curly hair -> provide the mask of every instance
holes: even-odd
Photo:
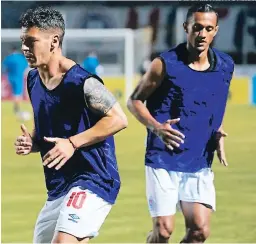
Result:
[[[60,12],[49,7],[41,7],[41,6],[34,9],[29,9],[24,13],[21,16],[19,22],[21,26],[27,28],[36,27],[43,30],[53,29],[57,29],[61,31],[60,38],[60,47],[62,44],[65,32],[65,25],[63,17],[61,13]]]

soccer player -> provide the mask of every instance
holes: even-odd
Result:
[[[24,78],[25,70],[27,69],[28,65],[27,61],[24,56],[24,55],[18,52],[16,47],[12,47],[12,53],[5,57],[3,61],[3,67],[7,74],[8,80],[11,86],[13,96],[14,106],[14,112],[16,116],[20,119],[27,120],[25,119],[30,117],[28,113],[28,112],[23,111],[23,113],[20,108],[20,103],[22,99],[23,91]]]
[[[141,123],[147,127],[147,145],[145,158],[146,170],[146,187],[149,210],[153,220],[153,229],[146,238],[148,243],[167,242],[174,229],[174,221],[177,204],[182,211],[185,219],[186,233],[181,243],[204,242],[209,235],[211,213],[215,210],[215,190],[213,182],[213,173],[211,169],[215,149],[221,162],[227,167],[223,141],[226,134],[221,126],[226,104],[229,87],[234,67],[233,61],[227,54],[209,47],[218,30],[218,15],[212,6],[207,3],[191,7],[188,11],[184,27],[187,37],[187,41],[168,51],[162,53],[158,58],[154,59],[149,69],[132,94],[128,102],[128,107],[131,112]]]
[[[23,124],[21,127],[23,134],[17,138],[15,143],[16,153],[20,155],[27,155],[33,152],[40,152],[45,175],[46,186],[48,191],[48,198],[37,219],[34,232],[34,243],[66,243],[87,242],[91,238],[97,235],[100,228],[115,202],[120,186],[120,181],[116,159],[113,135],[127,126],[127,119],[120,106],[114,97],[104,86],[100,78],[89,73],[73,61],[63,56],[61,47],[65,31],[65,26],[62,14],[50,8],[39,7],[33,10],[29,9],[22,15],[20,21],[22,29],[21,34],[22,50],[32,70],[29,72],[27,80],[29,97],[33,108],[35,127],[31,135]]]

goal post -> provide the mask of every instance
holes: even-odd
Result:
[[[66,29],[62,47],[63,51],[63,55],[69,57],[78,63],[82,63],[82,59],[92,50],[96,51],[104,68],[104,74],[102,74],[102,78],[109,77],[120,77],[124,80],[123,95],[122,97],[126,102],[133,89],[135,78],[138,71],[138,67],[142,61],[144,59],[150,56],[151,49],[150,42],[151,32],[150,28],[146,28],[134,30],[130,29],[123,28],[119,29]],[[21,32],[20,29],[1,29],[2,45],[2,58],[7,55],[8,47],[13,44],[20,46],[20,36]]]

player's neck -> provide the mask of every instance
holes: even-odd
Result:
[[[60,67],[61,59],[64,57],[60,54],[62,53],[54,53],[51,57],[47,64],[40,65],[37,69],[38,69],[41,79],[46,83],[53,77],[57,76],[60,71]]]
[[[56,80],[58,82],[63,76],[75,63],[74,61],[70,60],[63,56],[62,55],[61,53],[57,53],[57,54],[52,55],[48,63],[39,67],[38,68],[39,74],[44,84],[52,83],[53,80]]]
[[[188,44],[187,45],[187,49],[189,54],[188,57],[188,65],[192,68],[199,71],[204,70],[206,70],[210,65],[208,58],[208,48],[201,52],[198,51]]]

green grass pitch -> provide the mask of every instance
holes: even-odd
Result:
[[[242,105],[228,105],[224,125],[225,130],[229,135],[226,141],[226,151],[229,164],[228,168],[223,167],[215,158],[213,166],[217,196],[217,212],[213,214],[211,225],[211,235],[207,242],[212,243],[218,243],[245,242],[249,243],[256,242],[256,121],[256,108]],[[3,101],[2,106],[2,234],[2,242],[32,242],[33,229],[36,218],[46,199],[46,193],[42,168],[39,155],[17,156],[14,151],[14,140],[20,133],[20,122],[14,116],[12,112],[12,103]],[[144,243],[147,233],[151,228],[151,220],[148,212],[145,194],[144,154],[145,130],[125,109],[129,122],[129,127],[116,136],[117,157],[122,181],[122,187],[116,203],[101,230],[99,236],[91,242],[106,243],[128,242],[133,243],[137,242]],[[184,234],[184,223],[181,213],[177,213],[175,232],[172,237],[171,242],[179,242]],[[25,123],[31,131],[32,122]],[[29,103],[22,106],[30,110]]]

